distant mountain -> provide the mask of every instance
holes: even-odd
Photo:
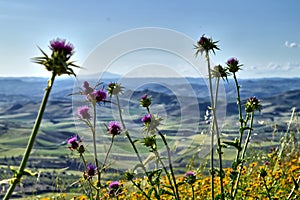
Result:
[[[126,87],[125,91],[120,97],[121,103],[128,120],[133,120],[136,124],[140,124],[140,117],[146,113],[146,110],[140,108],[139,101],[142,95],[147,94],[152,96],[151,112],[156,113],[163,117],[167,116],[169,120],[176,123],[179,119],[190,127],[194,124],[206,126],[204,118],[204,114],[210,104],[208,96],[208,90],[204,80],[191,79],[188,83],[184,84],[181,80],[175,79],[127,79],[122,81]],[[47,83],[47,79],[23,78],[0,78],[0,135],[4,137],[11,137],[8,135],[16,130],[21,131],[26,131],[31,129],[38,111],[44,89]],[[300,79],[258,79],[254,80],[240,80],[241,89],[242,103],[250,96],[254,95],[261,99],[262,105],[262,112],[258,114],[256,119],[266,121],[270,124],[282,122],[283,128],[289,118],[292,107],[296,107],[299,112],[300,86]],[[73,88],[76,80],[70,78],[68,79],[59,79],[56,81],[47,106],[43,119],[47,126],[46,134],[52,134],[53,142],[60,142],[65,134],[67,138],[71,135],[75,125],[73,115],[74,111],[72,106],[77,106],[76,103],[83,105],[84,97],[80,98],[72,103],[73,97],[67,95],[73,92]],[[225,99],[226,105],[223,105],[226,110],[226,119],[231,123],[236,119],[238,111],[237,110],[235,88],[231,79],[228,83],[223,83],[227,92]],[[118,113],[111,110],[115,104],[107,104],[101,108],[101,115],[105,116],[105,120],[110,120],[112,114]],[[106,79],[103,84],[108,84],[110,80]],[[148,81],[148,84],[142,85],[143,81]],[[195,96],[191,95],[191,88]],[[45,139],[40,136],[41,141]],[[176,125],[172,131],[176,130]]]
[[[100,81],[103,81],[105,85],[111,82],[120,82],[124,88],[128,90],[137,91],[150,90],[155,92],[178,96],[196,96],[199,98],[209,98],[207,79],[187,78],[126,78],[122,79],[115,74],[105,73]],[[259,98],[264,98],[278,95],[290,91],[300,89],[300,78],[266,78],[264,79],[243,79],[239,80],[241,98],[245,99],[251,96],[256,96]],[[2,97],[0,101],[6,101],[8,96],[15,97],[16,101],[20,98],[21,100],[41,98],[46,87],[48,79],[46,78],[23,77],[19,78],[14,78],[0,77],[0,94]],[[89,81],[92,85],[99,81],[99,77],[87,76],[86,79],[81,77],[80,80],[73,78],[57,79],[52,90],[51,97],[60,98],[68,98],[67,95],[79,89],[85,80]],[[236,91],[234,83],[232,79],[229,79],[228,83],[223,81],[219,83],[225,88],[227,101],[235,101],[236,95]]]

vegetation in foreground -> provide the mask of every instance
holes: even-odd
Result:
[[[50,195],[44,199],[66,199],[70,198],[89,199],[105,199],[109,198],[122,199],[242,199],[297,199],[299,195],[299,187],[300,175],[299,168],[300,160],[296,150],[298,145],[297,138],[294,132],[290,131],[291,120],[286,134],[277,149],[272,149],[268,155],[256,157],[248,164],[250,159],[246,155],[253,131],[255,113],[261,110],[261,104],[259,99],[251,96],[246,102],[242,102],[240,95],[240,88],[237,77],[237,72],[243,67],[236,58],[230,58],[226,63],[226,68],[220,65],[210,68],[210,53],[219,50],[217,43],[203,35],[195,46],[196,56],[204,54],[206,59],[209,75],[209,89],[211,104],[208,111],[207,119],[210,129],[211,140],[210,169],[208,174],[191,161],[186,173],[181,177],[175,173],[169,144],[165,136],[160,129],[161,117],[152,113],[151,108],[152,98],[146,94],[141,97],[140,104],[145,110],[145,115],[140,117],[144,126],[143,133],[143,138],[134,141],[123,117],[119,96],[124,91],[120,83],[110,83],[107,88],[96,89],[102,84],[90,86],[88,82],[84,82],[82,90],[74,94],[83,96],[86,104],[78,108],[78,117],[90,130],[93,137],[92,159],[86,156],[86,147],[78,134],[68,139],[68,148],[79,156],[84,166],[83,175],[75,184],[79,185],[78,191],[83,194],[72,197],[64,194]],[[44,65],[48,71],[52,71],[52,76],[48,83],[38,116],[22,160],[18,169],[13,169],[14,175],[10,180],[10,185],[3,199],[9,199],[17,185],[22,182],[22,176],[33,176],[37,175],[26,167],[41,121],[55,77],[64,74],[75,75],[71,67],[76,67],[70,59],[73,54],[73,46],[64,40],[58,39],[50,42],[52,52],[51,57],[41,50],[44,56],[35,58],[35,62]],[[220,79],[227,81],[229,76],[233,76],[236,88],[238,112],[238,136],[233,140],[226,140],[221,137],[217,116],[218,90]],[[103,176],[110,167],[109,156],[113,147],[115,138],[122,134],[126,136],[137,159],[137,164],[124,173],[124,179],[116,181],[104,181]],[[98,157],[96,136],[97,130],[97,107],[111,102],[118,107],[119,121],[112,121],[106,124],[107,134],[112,138],[109,147],[106,151],[104,159],[100,161]],[[137,147],[137,143],[144,145],[152,156],[151,161],[155,166],[154,170],[149,170],[140,155],[140,151]],[[224,153],[228,147],[235,148],[236,154],[229,168],[224,168]],[[158,148],[158,142],[162,143],[166,151],[166,155],[162,155]],[[216,80],[216,88],[212,87],[212,80]],[[297,116],[293,112],[292,117]]]

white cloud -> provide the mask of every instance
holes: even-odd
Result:
[[[249,66],[250,67],[245,68],[245,70],[241,71],[240,76],[241,74],[241,78],[248,78],[255,77],[253,78],[272,77],[300,77],[299,70],[300,72],[300,62],[288,62],[282,63],[270,62],[269,64],[263,65],[262,64]]]
[[[294,42],[285,41],[285,46],[289,48],[292,48],[299,47],[300,45]]]
[[[267,67],[267,70],[274,70],[287,71],[291,71],[298,70],[296,71],[300,70],[300,63],[294,62],[289,62],[280,64],[276,63],[269,63]]]
[[[267,67],[267,70],[278,70],[282,69],[283,66],[280,64],[273,63],[269,63]]]

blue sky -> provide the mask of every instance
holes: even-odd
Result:
[[[63,0],[42,1],[34,0],[0,0],[0,66],[1,70],[0,76],[50,76],[42,67],[32,63],[30,58],[41,55],[37,47],[38,46],[47,51],[49,40],[57,37],[66,38],[74,44],[76,52],[74,58],[80,66],[89,56],[97,46],[113,36],[133,29],[147,27],[159,27],[176,31],[189,37],[196,42],[203,33],[219,42],[221,50],[211,57],[215,64],[224,64],[229,57],[237,57],[244,66],[240,76],[244,78],[277,77],[300,77],[300,28],[299,24],[300,18],[299,12],[300,6],[300,1],[294,0],[276,1],[272,0],[232,1],[210,1],[194,0],[190,1],[168,0],[163,1],[159,0],[148,1],[144,0],[95,1]],[[126,65],[125,58],[122,64]],[[116,72],[112,67],[112,72]]]

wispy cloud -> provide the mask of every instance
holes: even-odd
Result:
[[[285,46],[289,48],[293,48],[300,47],[300,45],[294,42],[285,41]]]
[[[292,62],[289,62],[281,64],[270,63],[268,64],[267,69],[270,70],[274,70],[289,71],[295,71],[293,70],[297,71],[300,70],[300,63]]]

